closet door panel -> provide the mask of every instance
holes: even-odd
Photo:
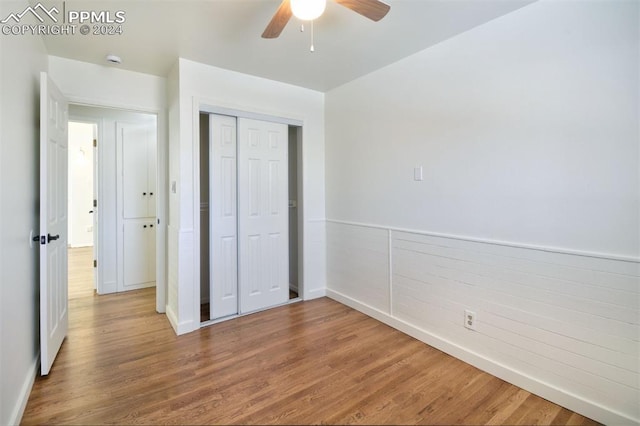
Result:
[[[155,285],[156,273],[156,230],[157,226],[156,215],[156,132],[155,124],[140,121],[131,123],[125,122],[117,122],[117,166],[118,216],[118,271],[117,292],[126,291]]]
[[[237,165],[236,118],[227,116],[210,115],[210,253],[210,319],[214,319],[238,313],[237,251]]]
[[[123,193],[123,217],[126,219],[148,217],[148,202],[149,198],[148,179],[148,137],[147,130],[141,126],[118,124],[118,130],[122,147],[121,151],[122,155],[120,160],[122,165]]]
[[[147,186],[147,208],[145,217],[156,217],[157,186],[157,148],[154,142],[157,138],[157,133],[156,129],[152,127],[147,127]]]
[[[150,233],[156,232],[150,228],[148,221],[142,220],[129,220],[124,222],[124,260],[123,264],[124,274],[124,290],[134,289],[154,280],[150,275],[151,266],[149,261],[156,256],[149,256],[149,248]]]
[[[238,118],[238,182],[239,204],[238,211],[240,312],[245,313],[285,303],[288,299],[288,178],[287,174],[288,136],[288,129],[286,125],[262,121]]]

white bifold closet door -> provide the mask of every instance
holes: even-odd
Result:
[[[211,145],[210,155],[211,277],[211,319],[238,313],[246,313],[285,303],[288,299],[288,129],[287,125],[257,120],[212,115],[210,119]]]

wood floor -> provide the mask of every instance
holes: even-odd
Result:
[[[327,298],[293,304],[217,324],[180,337],[175,336],[164,315],[154,313],[155,297],[153,288],[114,295],[78,297],[70,300],[70,329],[49,377],[36,379],[23,419],[23,424],[268,424],[532,424],[597,424],[592,421],[478,370],[360,313]]]
[[[93,275],[93,247],[82,247],[78,248],[68,248],[68,293],[69,299],[82,298],[82,297],[93,296],[94,292]]]

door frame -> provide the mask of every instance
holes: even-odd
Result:
[[[157,195],[156,216],[160,223],[156,229],[156,312],[161,313],[166,313],[167,293],[167,247],[168,205],[168,165],[167,160],[168,141],[167,118],[165,109],[154,109],[142,108],[136,105],[120,104],[89,100],[75,96],[66,95],[70,105],[92,108],[113,109],[125,112],[151,114],[156,116],[157,138],[156,164],[157,170]],[[98,144],[96,153],[98,170],[103,168],[100,146],[100,141],[103,137],[103,119],[97,113],[96,116],[73,115],[68,118],[72,121],[95,121],[97,126],[97,134]],[[102,251],[98,249],[97,268],[98,279],[96,288],[99,293],[101,280],[101,265],[105,263],[101,261]],[[98,233],[104,233],[104,214],[98,216]],[[98,195],[103,191],[102,174],[98,174],[97,189]]]
[[[194,179],[193,197],[194,263],[194,278],[200,275],[201,243],[200,209],[201,205],[200,194],[200,113],[216,114],[278,123],[297,128],[297,135],[296,142],[298,146],[297,154],[298,168],[297,172],[298,188],[297,212],[298,224],[298,298],[284,303],[287,304],[305,300],[309,297],[305,283],[304,274],[305,255],[304,244],[306,233],[306,217],[304,205],[305,182],[304,178],[305,168],[303,163],[305,140],[304,135],[306,118],[302,117],[295,118],[288,114],[281,115],[255,111],[251,111],[250,108],[237,109],[219,105],[214,101],[193,97],[193,135],[194,151],[192,168]],[[239,314],[200,323],[200,293],[199,288],[200,284],[199,280],[193,280],[195,285],[197,281],[197,288],[194,287],[193,314],[198,320],[198,328],[238,317],[246,314]]]

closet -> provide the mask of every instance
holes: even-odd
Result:
[[[203,269],[207,266],[209,280],[209,290],[201,292],[201,296],[208,294],[209,304],[209,320],[251,312],[282,304],[289,300],[289,206],[288,177],[289,128],[286,124],[224,115],[211,114],[207,117],[208,137],[208,180],[204,186],[208,186],[208,202],[203,204],[203,212],[208,212],[208,223],[202,229],[208,229],[208,235],[200,240],[208,243],[208,259],[202,259]]]
[[[120,240],[121,254],[118,287],[118,292],[156,285],[156,231],[157,227],[156,210],[156,130],[154,125],[145,123],[127,123],[117,122],[117,184],[119,207],[119,228],[122,232]]]

